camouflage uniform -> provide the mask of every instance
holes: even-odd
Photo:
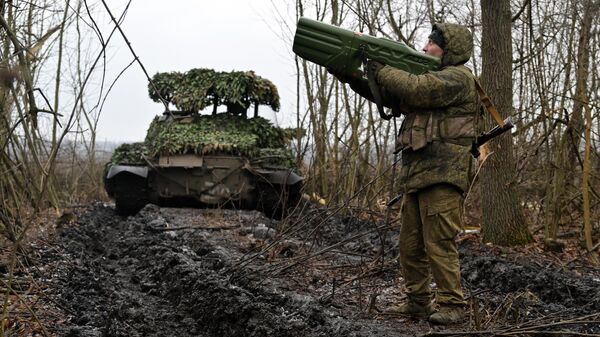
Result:
[[[465,27],[451,24],[438,24],[433,27],[441,32],[446,43],[442,60],[442,70],[416,75],[388,66],[381,68],[377,74],[377,79],[385,105],[392,108],[395,115],[404,114],[405,118],[400,130],[397,143],[402,149],[400,180],[400,192],[405,194],[402,201],[402,224],[400,236],[400,257],[410,301],[419,304],[428,304],[432,297],[429,285],[431,272],[438,288],[435,301],[442,305],[464,305],[464,300],[460,282],[460,271],[457,247],[454,239],[461,228],[461,216],[463,193],[468,189],[470,162],[469,147],[475,135],[474,121],[479,105],[479,100],[471,71],[463,65],[470,57],[472,50],[472,35]],[[363,81],[351,81],[351,87],[363,96],[373,99]]]

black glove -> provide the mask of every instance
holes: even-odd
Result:
[[[332,74],[335,77],[341,82],[343,83],[347,83],[353,80],[352,76],[350,76],[344,73],[339,72],[332,68],[327,68],[328,73]]]
[[[366,71],[368,72],[372,72],[372,73],[374,76],[375,80],[377,80],[377,77],[378,73],[385,65],[377,61],[373,60],[368,60],[366,66],[367,67]]]

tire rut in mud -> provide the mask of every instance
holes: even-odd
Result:
[[[42,275],[49,285],[48,294],[68,315],[68,319],[56,332],[62,336],[279,336],[394,336],[424,334],[432,328],[426,323],[361,315],[357,307],[342,310],[320,302],[316,293],[292,286],[283,279],[256,273],[258,261],[241,269],[235,265],[245,253],[239,244],[240,236],[217,230],[193,230],[159,231],[153,230],[168,223],[175,228],[199,224],[226,228],[252,226],[269,222],[259,212],[226,210],[216,212],[196,210],[169,209],[147,206],[137,215],[125,218],[116,216],[112,208],[96,204],[80,216],[76,225],[58,229],[57,244],[42,255],[52,275]],[[600,283],[594,275],[578,275],[546,265],[534,258],[506,259],[490,248],[472,241],[465,241],[460,246],[463,283],[467,295],[483,290],[483,310],[489,312],[499,309],[506,298],[513,298],[511,311],[518,307],[521,317],[504,320],[499,324],[513,324],[555,314],[573,317],[600,311]],[[372,224],[345,218],[332,218],[324,224],[321,216],[314,223],[322,225],[320,239],[325,246],[341,241],[363,231]],[[382,249],[394,256],[396,237],[395,231],[383,240],[375,234],[347,243],[343,249],[366,254]],[[581,325],[576,331],[600,333],[600,329]],[[301,278],[293,284],[303,283]]]
[[[564,270],[555,264],[533,257],[522,256],[514,260],[502,257],[492,252],[486,245],[475,247],[474,243],[466,242],[461,247],[461,266],[463,282],[473,291],[486,289],[493,293],[500,295],[528,293],[528,295],[522,298],[521,306],[529,306],[530,314],[538,317],[558,312],[568,313],[573,316],[590,314],[600,312],[600,280],[597,275],[582,275],[569,270]]]
[[[115,216],[113,209],[97,205],[79,218],[77,225],[59,230],[59,251],[48,251],[45,257],[54,269],[49,295],[69,314],[69,319],[58,333],[67,336],[266,336],[374,336],[399,335],[399,331],[374,322],[362,322],[354,317],[347,317],[336,309],[323,306],[313,297],[294,292],[278,290],[267,282],[261,283],[244,269],[233,279],[227,269],[243,255],[209,231],[167,231],[159,233],[147,230],[153,225],[165,219],[159,208],[148,206],[134,217],[123,218]],[[185,226],[185,222],[172,225]]]

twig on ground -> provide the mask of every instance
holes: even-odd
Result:
[[[526,326],[520,325],[506,329],[467,331],[438,331],[430,332],[422,336],[445,336],[468,335],[485,335],[504,336],[527,335],[554,335],[589,336],[598,336],[598,334],[593,334],[567,330],[559,330],[555,331],[551,330],[547,330],[547,328],[577,324],[589,324],[598,323],[598,320],[589,320],[592,318],[600,318],[600,313],[595,313],[583,316],[557,322]],[[545,316],[546,320],[549,316]]]
[[[0,281],[3,285],[5,287],[7,296],[9,295],[7,294],[13,293],[19,301],[23,304],[26,309],[31,315],[34,320],[39,326],[41,330],[43,336],[49,336],[43,324],[41,323],[36,314],[33,310],[25,301],[20,294],[13,289],[10,284],[6,282],[2,279],[0,279]]]
[[[597,244],[592,247],[592,249],[591,249],[586,252],[582,254],[577,256],[566,263],[564,266],[568,266],[572,263],[585,256],[593,252],[600,247],[600,242],[597,243]]]
[[[159,232],[176,231],[181,230],[227,230],[241,228],[239,227],[241,226],[238,225],[234,226],[221,226],[217,227],[203,226],[190,226],[170,227],[158,228],[154,227],[150,227],[146,228],[150,231],[157,232]]]
[[[298,258],[296,260],[280,269],[272,272],[272,276],[279,274],[299,264],[309,260],[315,257],[323,254],[341,246],[353,240],[371,233],[377,230],[390,229],[394,227],[390,225],[391,226],[382,226],[375,229],[370,230],[363,232],[324,248],[312,254],[305,255]]]

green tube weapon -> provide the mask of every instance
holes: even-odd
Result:
[[[302,17],[298,22],[293,44],[293,51],[300,57],[329,69],[334,73],[353,78],[360,78],[364,75],[361,66],[368,60],[374,60],[414,74],[421,74],[431,70],[436,70],[440,68],[441,60],[415,50],[402,43],[385,38],[378,38],[365,34],[348,30],[318,21]],[[368,77],[369,85],[378,105],[378,109],[384,118],[383,107],[377,100],[378,93],[374,79]]]
[[[402,43],[385,38],[378,38],[359,32],[355,32],[314,20],[302,17],[298,22],[293,44],[293,51],[302,58],[344,74],[356,77],[362,76],[361,66],[364,60],[371,59],[406,71],[415,74],[421,74],[427,71],[440,69],[440,59],[417,51]]]

